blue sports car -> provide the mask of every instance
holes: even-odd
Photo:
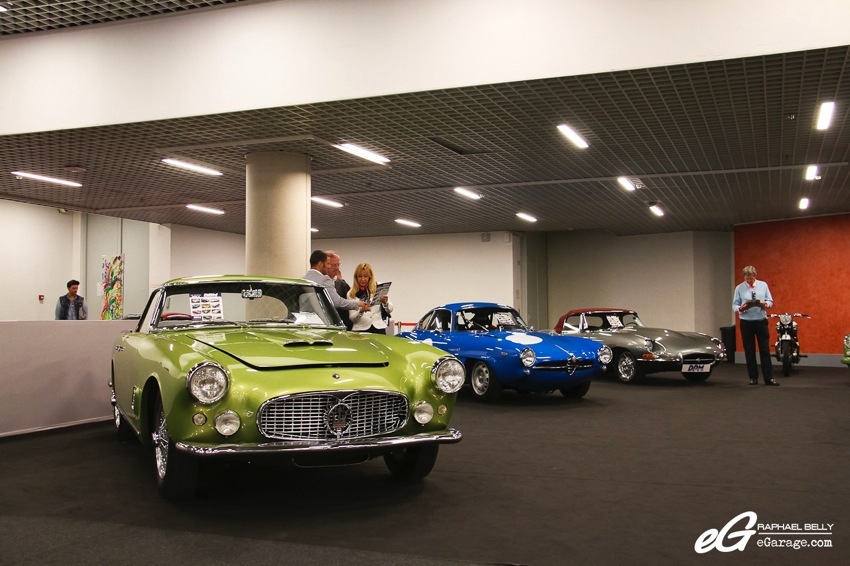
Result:
[[[613,357],[610,348],[592,340],[532,331],[514,308],[500,304],[475,302],[448,304],[434,308],[421,319],[414,330],[401,333],[400,336],[435,346],[456,356],[466,366],[468,379],[475,397],[484,400],[495,400],[503,389],[512,389],[522,392],[550,392],[558,389],[564,396],[580,398],[586,394],[593,378],[603,373]]]

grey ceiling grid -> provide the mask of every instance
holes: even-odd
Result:
[[[238,233],[244,233],[245,154],[273,150],[303,153],[312,157],[312,192],[346,202],[343,210],[312,205],[312,221],[322,238],[510,230],[602,230],[622,235],[699,230],[728,230],[737,223],[850,212],[850,46],[792,53],[413,93],[177,119],[0,137],[0,198],[166,224],[173,223]],[[0,34],[15,34],[204,9],[234,3],[226,1],[160,2],[0,2],[15,9],[0,15]],[[219,167],[225,175],[213,178],[174,169],[159,161],[168,154]],[[330,147],[328,143],[352,142],[391,158],[389,167],[378,167]],[[83,189],[69,189],[12,177],[8,172],[18,169],[81,180]],[[837,101],[832,127],[824,133],[813,128],[819,103],[826,100]],[[575,149],[555,128],[566,121],[591,142],[586,150]],[[186,210],[189,203],[212,204],[226,211],[224,216],[210,216]],[[459,185],[475,187],[485,198],[471,202],[450,190]],[[627,194],[615,181],[621,175],[640,179],[644,187]],[[806,164],[820,163],[819,181],[803,180]],[[648,201],[659,201],[668,214],[658,219],[646,210]],[[414,230],[392,222],[400,217],[418,220],[423,228]],[[516,218],[518,210],[535,214],[540,220],[531,225]],[[803,213],[796,208],[801,195],[812,198],[813,208]],[[68,166],[85,167],[85,173],[69,173]]]

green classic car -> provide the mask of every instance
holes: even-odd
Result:
[[[115,424],[120,440],[139,438],[144,446],[152,448],[159,493],[169,499],[192,497],[198,485],[199,464],[217,460],[270,458],[304,466],[351,464],[382,456],[392,475],[413,481],[429,474],[436,460],[439,444],[460,442],[462,433],[449,426],[457,392],[464,383],[465,370],[457,359],[435,348],[391,336],[346,332],[324,289],[304,280],[231,276],[173,279],[153,292],[135,330],[124,332],[113,347],[111,385]]]

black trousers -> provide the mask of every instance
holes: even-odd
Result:
[[[740,324],[741,333],[748,374],[750,379],[758,380],[758,369],[755,350],[757,341],[763,378],[766,383],[772,380],[773,376],[770,345],[769,344],[769,329],[767,319],[755,321],[749,321],[741,319]]]

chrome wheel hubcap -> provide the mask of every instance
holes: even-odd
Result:
[[[152,434],[152,438],[154,446],[157,472],[159,478],[162,479],[165,477],[167,471],[168,449],[170,440],[169,439],[167,427],[164,414],[161,410],[158,420],[156,431]]]
[[[475,392],[480,395],[485,393],[489,386],[490,377],[488,368],[482,364],[477,364],[473,371],[472,380],[472,385]]]

